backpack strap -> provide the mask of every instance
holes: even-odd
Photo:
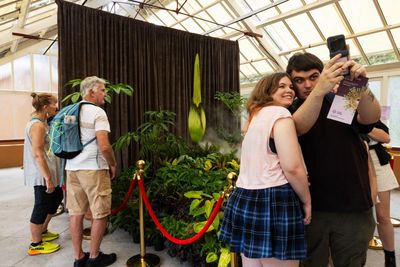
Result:
[[[82,147],[85,147],[89,144],[96,140],[96,137],[95,137],[91,139],[86,143],[82,145],[84,146]]]
[[[79,136],[81,136],[80,129],[80,113],[82,105],[88,104],[91,105],[98,106],[93,103],[84,101],[83,101],[79,102],[79,104],[78,118],[79,126]],[[87,143],[83,144],[82,143],[83,148],[90,144],[91,143],[96,140],[96,135],[94,138],[90,139]]]

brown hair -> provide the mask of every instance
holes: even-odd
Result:
[[[37,94],[33,92],[32,94],[31,92],[31,97],[33,98],[32,103],[33,108],[34,106],[35,111],[39,112],[42,111],[44,106],[53,103],[57,102],[57,101],[56,97],[49,93],[43,93]]]
[[[262,108],[271,104],[273,100],[272,96],[277,90],[279,86],[279,81],[284,77],[290,78],[288,74],[283,72],[278,72],[265,76],[259,80],[252,92],[247,102],[246,107],[249,117],[248,121],[250,122],[253,116]]]
[[[296,53],[289,59],[286,71],[291,76],[293,71],[308,71],[314,69],[316,69],[321,73],[324,67],[322,62],[318,57],[313,54],[305,52],[306,53],[304,53],[300,52]]]

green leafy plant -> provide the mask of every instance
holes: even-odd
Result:
[[[231,125],[233,129],[228,130],[225,128],[217,127],[216,130],[217,136],[231,145],[235,148],[241,143],[242,137],[240,127],[240,123],[241,113],[243,112],[246,99],[241,96],[239,92],[216,92],[215,99],[220,101],[226,106],[233,116],[232,118]]]
[[[243,96],[241,96],[239,92],[216,92],[215,97],[215,99],[220,101],[235,115],[240,117],[241,113],[244,109],[244,107],[246,100]]]
[[[238,171],[239,166],[234,153],[224,154],[220,153],[218,146],[210,143],[189,145],[171,132],[174,126],[175,113],[165,111],[148,111],[145,116],[145,122],[140,125],[136,131],[120,137],[113,146],[122,149],[135,141],[139,146],[140,159],[146,160],[145,179],[144,179],[147,195],[156,214],[165,229],[172,235],[181,239],[185,239],[194,235],[202,228],[209,217],[212,209],[221,192],[227,184],[225,177],[231,171]],[[229,251],[223,244],[218,241],[218,233],[223,212],[220,212],[207,233],[199,240],[192,244],[183,246],[174,244],[162,237],[149,217],[145,214],[145,236],[147,245],[154,244],[163,240],[169,255],[177,257],[182,261],[189,261],[195,266],[226,266],[230,260]],[[125,229],[138,241],[139,225],[137,216],[138,212],[138,195],[135,189],[132,198],[128,203],[128,207],[119,214],[113,216],[113,226]],[[128,186],[127,180],[130,174],[125,174],[125,178],[116,180],[113,186],[125,193]],[[124,197],[120,194],[116,203],[120,203]]]
[[[136,132],[129,132],[119,137],[113,145],[114,148],[118,150],[124,149],[134,142],[139,144],[139,157],[150,162],[147,163],[152,164],[154,171],[160,163],[164,161],[178,156],[188,150],[188,147],[184,141],[184,140],[171,133],[171,130],[175,125],[174,121],[175,113],[164,110],[159,111],[151,111],[145,112],[145,122],[139,125]]]
[[[106,89],[106,93],[105,100],[107,103],[111,103],[113,94],[119,94],[121,93],[130,96],[132,96],[134,91],[133,87],[127,84],[123,83],[121,83],[113,84],[106,80],[106,84],[105,85]],[[62,103],[69,104],[70,102],[74,103],[78,102],[81,98],[82,97],[80,92],[78,91],[79,92],[74,92],[66,96],[62,99]],[[65,84],[65,86],[70,86],[73,88],[81,85],[82,79],[72,79]]]

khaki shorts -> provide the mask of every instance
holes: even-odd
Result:
[[[109,170],[80,170],[76,171],[67,171],[67,207],[70,215],[84,215],[90,206],[90,208],[94,219],[100,219],[108,216],[111,212],[111,180],[109,174]]]

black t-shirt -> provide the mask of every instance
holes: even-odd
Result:
[[[364,144],[359,137],[359,133],[369,133],[372,129],[374,125],[362,125],[358,123],[355,116],[352,125],[346,124],[326,118],[331,105],[332,94],[324,99],[319,116],[315,124],[307,133],[299,137],[299,142],[301,146],[309,176],[311,197],[313,210],[317,211],[338,212],[365,211],[372,207],[368,171],[368,155]],[[302,100],[295,100],[293,112],[302,104]]]

